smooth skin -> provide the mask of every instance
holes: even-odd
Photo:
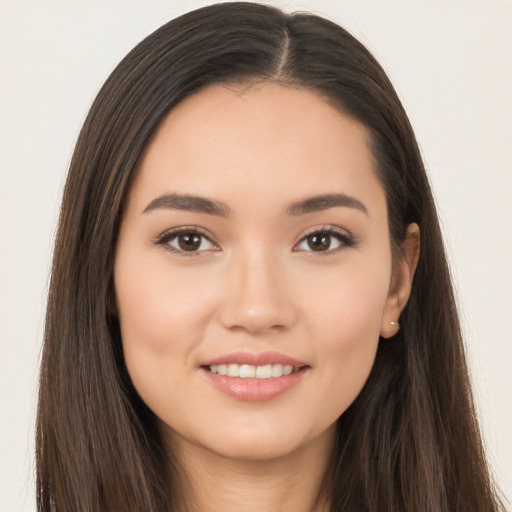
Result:
[[[373,365],[380,334],[387,339],[397,333],[396,322],[408,299],[419,250],[419,227],[409,226],[402,260],[392,261],[385,194],[375,172],[366,129],[311,91],[261,82],[246,88],[215,85],[183,101],[163,120],[143,155],[124,210],[115,260],[115,290],[126,364],[136,390],[160,420],[164,439],[188,480],[183,500],[191,511],[327,511],[328,503],[316,499],[333,444],[335,422],[360,393]],[[216,389],[207,377],[204,362],[239,350],[253,354],[271,350],[301,360],[309,366],[296,386],[267,401],[238,400]],[[317,202],[309,209],[297,204],[311,198],[342,193],[345,199],[334,204]],[[178,195],[204,198],[214,204],[193,200],[168,201]]]

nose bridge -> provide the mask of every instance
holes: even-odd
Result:
[[[290,326],[295,318],[293,303],[293,299],[289,285],[276,257],[271,251],[260,248],[251,247],[234,255],[229,267],[229,274],[222,307],[221,320],[225,327],[244,329],[253,333],[273,328],[285,328]]]

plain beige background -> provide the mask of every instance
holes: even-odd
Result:
[[[498,482],[509,499],[512,495],[512,257],[512,0],[309,0],[299,3],[276,0],[268,2],[292,10],[309,10],[331,18],[358,36],[380,60],[396,87],[415,128],[438,203],[459,300],[473,378],[488,453]],[[116,64],[132,46],[167,20],[210,1],[141,0],[0,0],[0,218],[1,224],[0,283],[0,512],[26,512],[35,510],[33,471],[33,432],[35,420],[37,376],[44,322],[44,307],[53,239],[63,182],[77,134],[96,92]]]

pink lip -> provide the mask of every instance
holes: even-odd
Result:
[[[284,393],[297,385],[308,372],[309,367],[303,368],[297,372],[289,375],[275,378],[265,379],[228,377],[215,374],[203,367],[201,369],[212,384],[220,391],[236,399],[244,401],[263,401],[272,399]]]
[[[278,352],[270,351],[259,353],[254,353],[243,351],[238,351],[203,362],[201,366],[207,366],[223,364],[245,364],[255,366],[262,366],[268,364],[277,364],[290,365],[297,368],[307,366],[307,364],[303,362],[291,357]]]
[[[229,354],[206,361],[201,367],[202,372],[213,386],[230,397],[244,401],[263,401],[272,399],[284,393],[297,385],[310,370],[310,366],[296,359],[277,352],[265,352],[257,354],[242,351]],[[280,377],[267,379],[245,378],[231,377],[215,374],[209,371],[208,366],[220,364],[245,364],[255,366],[261,366],[269,364],[278,364],[289,365],[300,369],[295,373]]]

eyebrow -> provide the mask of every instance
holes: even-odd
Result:
[[[150,202],[148,206],[144,209],[143,214],[160,208],[189,211],[224,217],[231,217],[231,211],[228,206],[221,202],[212,200],[202,197],[190,195],[183,195],[174,193],[172,194],[166,194],[159,197]]]
[[[336,207],[346,207],[356,209],[368,215],[368,211],[364,204],[354,197],[341,193],[337,193],[335,194],[325,194],[312,197],[293,203],[288,207],[287,212],[290,215],[294,216],[321,211]]]
[[[231,216],[231,209],[224,203],[199,196],[172,193],[162,195],[150,202],[143,212],[144,213],[150,212],[159,209],[167,209],[188,211],[206,214],[228,218]],[[326,194],[310,197],[290,204],[286,210],[288,215],[295,216],[321,211],[336,207],[346,207],[356,209],[368,215],[367,209],[362,202],[351,196],[341,193],[336,194]]]

